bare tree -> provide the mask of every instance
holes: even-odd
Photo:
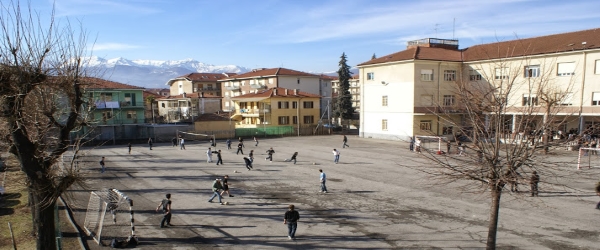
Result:
[[[533,170],[547,174],[558,166],[546,157],[537,157],[537,152],[560,145],[563,141],[549,141],[551,132],[555,126],[562,124],[570,117],[566,99],[572,96],[573,79],[566,82],[557,82],[552,65],[553,60],[536,58],[535,64],[529,57],[514,58],[513,54],[517,51],[526,55],[531,51],[527,44],[516,42],[507,48],[501,48],[491,51],[482,50],[490,60],[480,63],[464,64],[459,71],[463,76],[458,77],[451,91],[458,101],[450,108],[445,105],[440,105],[431,111],[447,126],[458,128],[454,132],[457,138],[471,142],[460,146],[470,151],[465,155],[439,155],[429,152],[421,156],[435,163],[430,167],[418,168],[444,182],[453,182],[463,180],[476,181],[477,185],[467,181],[466,188],[489,192],[491,198],[487,242],[487,249],[495,249],[501,197],[506,185],[517,185],[520,180],[529,179]],[[527,69],[530,64],[541,65],[534,72]],[[455,110],[460,110],[462,114],[457,114]]]
[[[15,155],[19,161],[22,171],[26,173],[35,234],[37,241],[37,249],[56,249],[56,230],[54,209],[57,198],[70,186],[82,179],[77,169],[69,167],[63,168],[59,163],[63,154],[73,146],[69,134],[85,123],[81,112],[84,102],[82,98],[82,82],[86,35],[84,31],[72,29],[68,22],[63,25],[54,20],[54,12],[48,20],[43,20],[40,14],[34,12],[30,7],[22,9],[19,1],[0,4],[0,92],[1,116],[7,129],[3,137],[10,145],[9,152]]]

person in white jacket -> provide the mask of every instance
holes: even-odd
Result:
[[[207,159],[207,163],[211,163],[213,162],[212,159],[212,151],[210,147],[209,147],[207,151],[206,150]]]

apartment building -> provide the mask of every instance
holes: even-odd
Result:
[[[170,123],[175,122],[193,122],[198,117],[203,114],[216,112],[220,111],[221,105],[221,97],[202,92],[186,94],[185,92],[179,95],[171,95],[157,99],[159,117],[161,121]]]
[[[236,112],[234,98],[251,93],[256,93],[262,90],[274,88],[278,88],[297,89],[303,92],[319,95],[321,90],[320,76],[313,74],[303,72],[284,68],[258,68],[246,73],[236,75],[225,79],[217,80],[222,85],[223,93],[223,101],[222,110],[228,112]]]
[[[361,87],[359,74],[353,75],[351,79],[349,79],[349,91],[351,95],[352,105],[354,108],[355,112],[359,112],[360,110],[360,87]],[[333,92],[333,96],[336,97],[340,95],[340,84],[339,79],[336,78],[336,79],[332,81]]]
[[[302,125],[317,125],[320,111],[318,106],[321,96],[301,91],[298,89],[290,89],[275,87],[232,97],[234,104],[234,111],[231,117],[236,123],[236,128],[278,127],[290,127]]]
[[[462,124],[466,127],[464,113],[456,99],[456,81],[472,84],[496,84],[501,81],[511,80],[518,83],[509,97],[507,111],[508,119],[506,131],[520,130],[516,126],[522,107],[539,106],[541,101],[527,84],[538,82],[549,82],[563,93],[560,103],[561,108],[557,115],[567,118],[556,124],[555,129],[565,131],[574,130],[581,131],[600,122],[600,28],[524,39],[478,45],[459,50],[457,40],[429,38],[407,42],[407,49],[359,64],[361,90],[360,88],[360,136],[398,140],[417,135],[451,135],[457,130],[450,125]],[[437,113],[445,113],[448,120],[441,120]],[[536,113],[543,119],[543,111]]]
[[[221,86],[218,81],[236,75],[235,73],[191,73],[171,79],[165,84],[169,86],[171,96],[180,95],[184,93],[190,94],[203,92],[210,95],[215,96],[221,96]]]

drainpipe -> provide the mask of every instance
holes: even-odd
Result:
[[[586,71],[586,51],[583,51],[583,70],[581,88],[580,102],[579,113],[579,133],[580,135],[583,131],[584,127],[584,121],[582,115],[583,100],[584,92],[585,81]]]
[[[439,108],[440,104],[440,84],[441,66],[441,62],[439,62],[438,64],[438,68],[437,87],[437,105]],[[440,121],[439,115],[440,114],[436,115],[437,119],[436,134],[437,135],[441,134],[439,133]],[[437,110],[437,107],[436,108]],[[438,112],[439,114],[439,111]]]

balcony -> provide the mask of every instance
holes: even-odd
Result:
[[[240,90],[240,86],[226,86],[224,87],[228,90],[234,91],[238,91]]]
[[[94,106],[95,109],[113,109],[134,108],[144,108],[145,106],[144,102],[133,102],[133,103],[129,101],[95,101]]]
[[[242,117],[257,117],[261,116],[265,114],[270,114],[270,109],[238,109],[240,110],[236,110],[236,114],[242,115]]]
[[[250,84],[250,88],[255,89],[266,89],[266,86],[261,84]]]

